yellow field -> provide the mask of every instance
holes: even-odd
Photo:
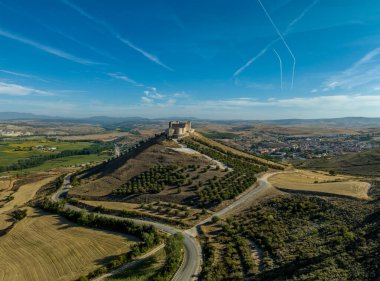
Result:
[[[10,216],[4,214],[0,214],[0,231],[4,230],[12,224],[12,223]]]
[[[84,228],[73,224],[55,215],[42,214],[29,208],[27,217],[18,223],[9,233],[4,236],[0,237],[0,281],[45,280],[43,281],[56,280],[72,280],[95,269],[100,266],[102,261],[107,257],[124,253],[130,249],[130,245],[136,241],[133,237],[128,237],[112,233]]]
[[[10,179],[3,179],[5,180],[0,180],[0,200],[2,200],[12,194],[11,188],[13,187],[14,180]],[[0,207],[2,204],[3,203],[0,203]]]
[[[24,205],[27,202],[32,199],[40,188],[44,185],[54,180],[57,176],[51,176],[41,180],[27,184],[23,185],[14,193],[11,195],[15,198],[14,199],[8,202],[2,207],[0,209],[0,214],[11,210],[16,207]]]
[[[269,180],[275,187],[283,189],[306,191],[327,193],[348,196],[364,199],[368,199],[368,195],[369,183],[358,181],[351,177],[341,176],[330,176],[326,174],[307,171],[293,171],[295,172],[279,173],[269,178]]]

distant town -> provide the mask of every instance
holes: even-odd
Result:
[[[380,146],[380,133],[371,133],[373,134],[356,135],[344,134],[340,134],[328,136],[311,136],[305,137],[283,136],[279,136],[270,140],[257,142],[248,149],[259,155],[267,155],[271,157],[279,158],[284,160],[289,159],[298,159],[300,160],[317,158],[328,157],[354,152],[360,152],[366,150],[375,148]]]

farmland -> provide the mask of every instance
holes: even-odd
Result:
[[[344,176],[332,176],[322,173],[298,170],[294,172],[279,173],[269,178],[269,180],[275,187],[286,190],[295,191],[300,191],[320,193],[326,193],[338,195],[349,196],[361,199],[368,199],[369,183],[356,180],[352,177]]]
[[[30,137],[31,138],[6,138],[0,139],[0,157],[1,165],[5,166],[13,164],[19,160],[27,159],[33,156],[45,155],[57,153],[64,150],[77,150],[87,148],[92,144],[89,142],[70,142],[56,141],[50,140],[46,138]],[[50,150],[55,147],[57,149]]]
[[[0,144],[0,158],[1,162],[0,171],[4,173],[12,174],[16,171],[22,171],[22,173],[28,173],[32,172],[45,171],[64,166],[74,166],[89,162],[97,162],[109,158],[113,151],[113,144],[108,142],[91,142],[61,141],[35,137],[28,138],[2,138]]]
[[[4,213],[13,209],[17,207],[19,207],[23,205],[33,198],[38,190],[44,185],[54,180],[57,176],[55,175],[53,176],[47,177],[41,180],[20,186],[16,192],[12,194],[13,198],[13,200],[11,200],[3,205],[0,209],[0,213]]]
[[[79,277],[79,276],[97,268],[102,264],[107,261],[108,257],[124,253],[129,251],[130,247],[136,240],[132,237],[123,236],[118,234],[80,227],[72,223],[55,215],[51,215],[29,208],[27,217],[16,225],[7,235],[0,237],[0,280],[72,280]]]

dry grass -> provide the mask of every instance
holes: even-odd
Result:
[[[298,171],[277,174],[269,178],[269,181],[277,188],[301,191],[319,192],[354,197],[361,199],[368,199],[368,191],[370,184],[356,180],[352,177],[340,176],[330,176],[324,173],[296,170]]]
[[[0,183],[0,201],[6,200],[7,197],[11,196],[13,192],[12,193],[12,188],[15,181],[12,179],[7,179],[5,180],[1,180]],[[4,204],[1,201],[0,206]]]
[[[33,198],[39,189],[44,185],[52,181],[57,177],[55,176],[51,176],[41,180],[23,185],[18,188],[17,192],[16,192],[11,195],[15,198],[14,199],[4,204],[5,205],[0,208],[0,213],[4,213],[11,210],[15,208],[23,205]]]
[[[0,238],[0,280],[14,281],[29,280],[72,280],[97,268],[107,257],[127,252],[133,242],[124,236],[112,233],[107,233],[100,231],[79,227],[55,215],[47,215],[36,211],[32,209],[28,209],[29,216],[21,221],[7,234]]]
[[[1,233],[1,232],[7,228],[12,225],[12,221],[11,217],[5,214],[0,214],[0,235]]]

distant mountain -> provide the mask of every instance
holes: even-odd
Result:
[[[342,118],[320,119],[292,119],[272,120],[256,121],[259,123],[278,125],[294,125],[292,126],[301,125],[327,126],[336,127],[358,127],[365,126],[380,125],[380,118],[353,117],[344,117]]]
[[[151,119],[137,117],[115,117],[101,116],[97,116],[82,118],[72,118],[55,116],[39,115],[34,114],[30,113],[8,112],[0,112],[0,120],[37,120],[66,122],[79,123],[103,124],[112,124],[126,122],[130,122],[147,121]]]
[[[324,119],[292,119],[270,120],[212,120],[201,119],[194,117],[170,117],[153,119],[140,117],[118,117],[98,116],[79,118],[72,118],[55,116],[39,115],[30,113],[8,112],[0,112],[0,120],[33,120],[62,122],[79,123],[101,124],[102,125],[132,124],[133,122],[144,123],[153,123],[158,121],[177,120],[196,120],[199,122],[226,123],[231,123],[229,124],[246,122],[260,124],[267,124],[289,126],[315,126],[338,127],[352,127],[375,126],[380,125],[380,118],[351,117]]]
[[[49,119],[53,119],[58,117],[47,116],[45,115],[38,115],[30,113],[9,112],[0,112],[0,120],[32,120]]]

